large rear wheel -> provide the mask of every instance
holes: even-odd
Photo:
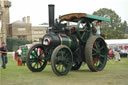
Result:
[[[85,54],[86,62],[91,71],[94,71],[95,72],[103,70],[106,64],[107,60],[107,56],[108,52],[106,44],[102,37],[98,36],[91,36],[88,40],[86,44],[85,50]]]
[[[47,63],[46,59],[45,58],[44,48],[41,44],[37,44],[33,46],[29,49],[27,56],[27,58],[26,62],[29,69],[33,72],[40,72],[46,67]]]
[[[65,45],[61,45],[57,47],[56,47],[53,52],[51,58],[51,65],[54,73],[59,76],[60,75],[65,75],[71,70],[72,64],[72,53],[70,49],[66,46]]]

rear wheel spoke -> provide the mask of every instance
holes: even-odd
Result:
[[[103,45],[100,49],[100,50],[104,49],[104,47]]]
[[[103,64],[101,60],[98,61],[100,62],[98,63]]]
[[[94,56],[96,56],[96,53],[91,54]]]
[[[101,58],[104,58],[104,55],[100,55]]]
[[[96,52],[96,49],[94,47],[93,50],[94,51]]]
[[[98,64],[98,60],[96,63],[96,67]]]

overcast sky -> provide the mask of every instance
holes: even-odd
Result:
[[[55,15],[56,19],[59,15],[61,15],[69,13],[76,13],[74,12],[78,13],[79,12],[91,14],[95,11],[96,11],[101,8],[108,8],[113,10],[123,19],[121,20],[126,20],[128,23],[128,0],[10,0],[12,3],[12,7],[10,9],[10,21],[13,22],[17,20],[22,20],[22,17],[26,16],[30,16],[31,18],[31,22],[33,25],[37,25],[45,22],[48,22],[48,4],[55,4]]]

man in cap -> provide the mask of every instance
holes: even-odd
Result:
[[[2,42],[2,46],[0,48],[1,57],[2,61],[2,68],[5,69],[6,67],[7,61],[8,63],[7,55],[8,49],[7,51],[6,43],[4,42]]]

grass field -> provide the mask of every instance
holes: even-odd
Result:
[[[44,71],[43,71],[39,73],[34,73],[30,71],[27,67],[28,66],[24,66],[18,67],[16,62],[11,59],[13,58],[9,57],[9,61],[7,65],[7,69],[3,70],[5,69],[0,68],[0,85],[128,85],[128,58],[122,58],[120,62],[114,61],[115,60],[108,61],[108,62],[104,70],[100,72],[90,72],[90,71],[87,66],[87,65],[82,66],[80,70],[78,71],[70,71],[68,75],[64,76],[57,76],[53,73],[50,65],[47,65],[47,66]]]

